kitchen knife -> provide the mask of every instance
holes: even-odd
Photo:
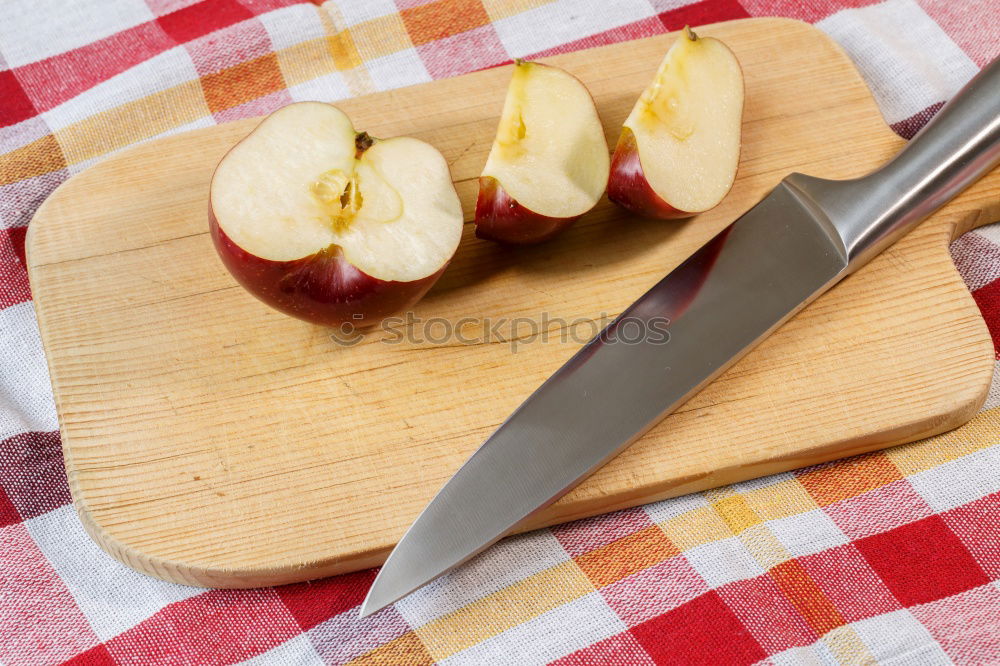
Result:
[[[1000,62],[998,58],[966,85],[892,161],[872,174],[854,180],[832,181],[795,173],[650,289],[536,390],[487,440],[452,477],[417,518],[387,559],[361,607],[362,617],[378,611],[477,554],[508,533],[526,517],[558,499],[655,425],[807,304],[868,261],[1000,162]]]

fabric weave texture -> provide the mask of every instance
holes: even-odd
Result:
[[[25,229],[38,205],[63,181],[116,151],[157,137],[266,113],[292,101],[341,99],[469,72],[509,61],[654,35],[683,27],[752,16],[782,15],[814,23],[844,47],[873,91],[888,124],[909,139],[966,81],[1000,52],[1000,1],[988,0],[334,0],[320,4],[290,0],[8,0],[0,1],[0,664],[465,664],[1000,664],[1000,382],[996,381],[984,410],[961,429],[921,442],[508,538],[473,562],[370,618],[358,619],[357,609],[375,574],[373,570],[307,583],[257,590],[208,590],[171,584],[140,575],[104,554],[82,531],[67,488],[55,412],[24,264]],[[958,239],[951,252],[995,338],[1000,344],[1000,228],[986,227]]]

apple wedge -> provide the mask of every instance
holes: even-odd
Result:
[[[348,322],[363,328],[418,301],[439,277],[458,247],[463,227],[463,213],[445,160],[435,148],[417,139],[402,137],[378,140],[356,132],[347,116],[335,107],[318,101],[286,105],[263,120],[257,128],[225,155],[215,171],[210,188],[209,218],[212,238],[223,263],[238,282],[260,300],[285,313],[313,323],[333,326]]]
[[[562,69],[533,62],[516,61],[500,119],[498,130],[481,177],[475,217],[476,235],[480,238],[511,244],[532,244],[550,239],[565,229],[597,203],[607,184],[610,164],[608,145],[592,98],[581,81]]]
[[[702,38],[686,27],[663,59],[653,81],[643,92],[625,122],[613,156],[608,189],[608,198],[631,212],[652,218],[680,218],[706,211],[719,204],[732,187],[739,162],[744,91],[742,71],[734,54],[723,42],[710,37]]]

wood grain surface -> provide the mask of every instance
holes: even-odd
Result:
[[[741,166],[734,190],[719,208],[684,222],[633,219],[605,201],[554,242],[517,251],[475,239],[468,224],[462,245],[442,280],[412,313],[424,322],[408,326],[411,336],[442,335],[443,322],[463,322],[464,339],[437,345],[377,330],[352,346],[337,344],[328,331],[273,312],[238,287],[214,254],[205,217],[209,178],[218,159],[257,122],[242,121],[157,140],[111,157],[65,183],[41,206],[28,231],[30,278],[57,404],[72,495],[87,530],[107,552],[141,571],[173,581],[216,587],[248,587],[308,579],[377,565],[432,495],[501,421],[580,346],[566,332],[585,337],[594,322],[614,315],[793,170],[835,179],[863,174],[890,158],[904,144],[884,123],[868,90],[846,55],[821,32],[805,24],[783,19],[756,19],[706,26],[698,32],[726,40],[744,65],[747,98]],[[557,503],[532,518],[526,530],[914,440],[955,427],[974,415],[986,396],[994,358],[989,333],[949,257],[948,242],[963,230],[1000,219],[1000,174],[995,171],[865,268],[833,289],[619,457]],[[511,71],[499,68],[338,103],[360,128],[379,136],[412,135],[436,145],[450,163],[468,221],[472,219],[478,177],[488,152]],[[579,75],[595,96],[610,144],[675,34],[543,59]],[[488,331],[503,319],[522,318],[521,338],[546,316],[550,338],[513,345]]]

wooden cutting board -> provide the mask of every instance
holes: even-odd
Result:
[[[413,311],[420,319],[442,318],[430,328],[410,326],[415,336],[442,336],[444,323],[466,319],[461,341],[386,344],[395,334],[374,333],[352,346],[337,345],[328,331],[273,312],[240,289],[216,258],[207,230],[206,203],[210,175],[217,160],[257,122],[238,121],[149,143],[107,159],[61,186],[39,210],[28,232],[30,278],[58,409],[71,491],[86,529],[110,554],[141,571],[173,581],[217,587],[244,587],[298,581],[377,565],[432,495],[499,423],[580,346],[551,329],[549,340],[512,345],[484,332],[504,318],[564,319],[580,337],[603,315],[613,316],[793,170],[836,179],[863,174],[889,159],[904,143],[885,124],[859,73],[833,41],[806,24],[780,19],[756,19],[706,26],[700,32],[729,42],[745,68],[747,100],[740,174],[732,192],[719,208],[687,221],[634,220],[605,201],[555,242],[513,250],[475,239],[469,224],[457,256],[438,285]],[[636,444],[559,502],[531,519],[526,530],[888,446],[948,430],[969,419],[986,399],[994,350],[984,322],[949,258],[948,241],[974,226],[1000,219],[1000,172],[994,172],[876,260],[820,299]],[[468,221],[472,220],[477,180],[492,140],[510,71],[500,68],[338,103],[360,127],[378,136],[412,135],[438,146],[450,163]],[[610,144],[675,34],[543,59],[577,74],[594,93]]]

